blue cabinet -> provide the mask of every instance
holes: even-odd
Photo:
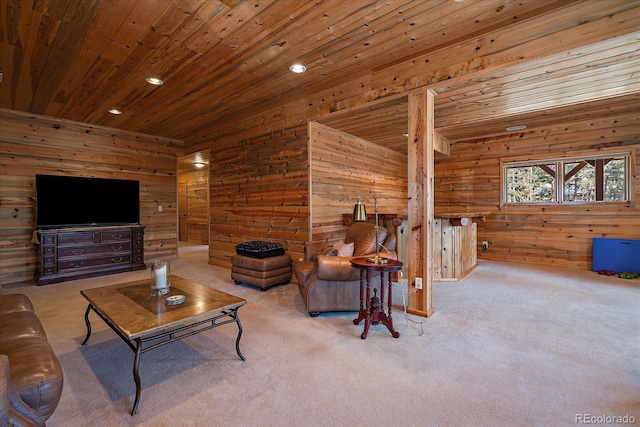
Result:
[[[593,258],[593,271],[606,270],[612,270],[617,273],[624,272],[631,272],[640,273],[640,240],[630,239],[593,238],[593,250],[592,254]]]

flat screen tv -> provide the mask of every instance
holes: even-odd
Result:
[[[76,177],[57,175],[43,175],[37,174],[35,178],[36,188],[36,228],[43,229],[73,227],[118,225],[129,224],[138,224],[140,219],[139,181],[133,180]]]

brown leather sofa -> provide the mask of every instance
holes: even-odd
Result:
[[[304,260],[294,263],[294,269],[301,296],[308,312],[313,318],[322,312],[347,311],[358,311],[360,307],[360,270],[353,267],[349,261],[352,257],[334,255],[337,249],[323,241],[305,243]],[[350,226],[344,240],[347,245],[353,242],[353,257],[357,257],[374,255],[376,251],[375,226],[369,223],[356,222]],[[381,256],[393,259],[397,259],[395,234],[391,234],[383,227],[378,228],[378,242],[383,244],[379,252]],[[375,277],[370,281],[373,286],[379,286],[379,277]]]
[[[31,425],[44,426],[47,419],[52,415],[60,400],[63,386],[63,372],[59,361],[48,342],[43,326],[35,313],[31,302],[25,295],[17,294],[0,295],[0,368],[0,383],[2,407],[8,402],[7,425],[24,426]]]

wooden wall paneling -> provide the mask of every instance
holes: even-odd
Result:
[[[188,241],[188,229],[187,225],[188,221],[187,198],[187,182],[183,180],[182,182],[180,179],[181,177],[179,173],[178,178],[178,235],[179,241]]]
[[[179,221],[183,221],[184,235],[180,237],[181,241],[204,245],[208,244],[209,218],[208,177],[209,173],[208,169],[199,169],[201,170],[178,172],[178,178],[179,190],[185,193],[181,196],[184,198],[183,205],[179,207]]]
[[[210,193],[209,260],[211,264],[231,268],[231,257],[235,252],[235,245],[247,240],[263,240],[281,243],[294,260],[302,256],[307,235],[308,195],[307,175],[306,122],[287,129],[273,130],[266,134],[261,133],[251,136],[251,130],[244,134],[247,139],[238,139],[234,134],[226,135],[217,141],[211,150],[209,188]],[[253,125],[252,131],[265,132],[260,126]]]
[[[308,171],[307,180],[308,198],[307,227],[307,233],[306,242],[310,243],[314,241],[312,222],[313,224],[313,210],[314,206],[313,195],[313,189],[314,171],[312,167],[313,162],[314,150],[316,134],[322,130],[317,123],[310,121],[307,127],[307,165]],[[302,256],[300,260],[305,259]]]
[[[472,270],[477,265],[477,224],[473,222],[466,226],[453,226],[455,237],[455,256],[454,273],[453,278],[460,280]]]
[[[9,283],[32,280],[35,269],[35,251],[31,240],[35,225],[35,174],[60,174],[109,178],[134,179],[140,182],[141,223],[145,228],[145,257],[147,261],[160,257],[169,258],[177,255],[176,188],[176,159],[183,147],[183,142],[162,138],[7,110],[0,110],[0,164],[2,171],[0,182],[0,254],[2,269],[0,273],[0,283]]]
[[[436,182],[435,199],[438,210],[463,208],[488,212],[487,221],[477,223],[477,241],[489,241],[488,251],[478,250],[478,258],[518,262],[541,263],[567,267],[590,269],[592,241],[593,237],[630,238],[640,239],[640,216],[637,165],[640,160],[640,114],[624,111],[597,118],[574,120],[568,123],[533,127],[521,132],[476,140],[457,141],[451,145],[451,157],[439,156],[435,167]],[[500,181],[501,161],[553,158],[591,154],[616,153],[630,151],[635,159],[635,168],[632,172],[632,194],[635,202],[621,203],[542,205],[500,205],[501,185]]]
[[[433,276],[435,282],[443,278],[443,271],[442,267],[443,263],[442,251],[434,250],[432,257],[433,261]],[[435,218],[434,223],[433,242],[434,248],[442,248],[445,243],[443,243],[442,228],[442,223],[441,219]]]
[[[434,218],[433,257],[434,281],[456,281],[461,279],[473,269],[477,263],[477,243],[476,232],[477,228],[476,223],[472,223],[466,226],[460,226],[452,225],[449,218]]]
[[[188,229],[189,241],[193,243],[208,244],[208,208],[209,204],[208,195],[208,181],[206,175],[199,177],[202,179],[195,179],[187,182],[187,209],[189,218],[188,221]]]
[[[311,217],[309,239],[314,241],[323,240],[332,242],[344,238],[345,230],[341,214],[352,210],[358,196],[362,195],[368,214],[373,215],[374,198],[378,198],[379,212],[393,212],[404,218],[407,211],[406,202],[407,192],[406,167],[406,155],[317,123],[310,123],[310,180]]]

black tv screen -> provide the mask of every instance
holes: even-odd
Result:
[[[118,225],[139,223],[140,215],[139,190],[139,181],[98,178],[92,178],[52,175],[36,175],[36,228],[49,228]]]

